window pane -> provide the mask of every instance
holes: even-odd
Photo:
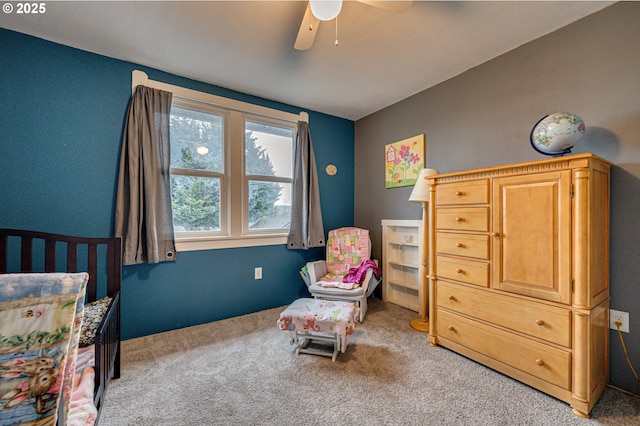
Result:
[[[171,175],[172,205],[174,228],[175,232],[204,231],[220,231],[220,189],[221,183],[219,178],[215,178],[191,176]]]
[[[246,174],[254,175],[283,177],[292,178],[293,138],[293,129],[285,127],[278,126],[251,121],[245,121],[245,156]]]
[[[223,172],[224,163],[223,159],[224,115],[195,110],[173,105],[171,111],[170,134],[171,154],[171,167],[176,168],[207,170],[219,172]]]
[[[260,229],[289,229],[291,210],[291,189],[292,185],[288,183],[270,182],[251,180],[249,182],[249,229],[253,230]]]

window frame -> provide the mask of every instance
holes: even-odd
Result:
[[[250,174],[247,173],[244,152],[246,152],[246,138],[243,138],[242,170],[244,195],[242,198],[243,205],[242,210],[248,217],[249,211],[249,181],[265,182],[288,183],[293,187],[293,179],[295,147],[295,142],[297,135],[297,125],[288,121],[281,120],[249,114],[242,114],[242,119],[243,135],[246,130],[246,121],[256,122],[262,124],[291,129],[292,133],[291,178],[284,177]],[[266,235],[275,233],[282,234],[276,229],[248,229],[249,221],[247,216],[242,221],[242,232],[244,236],[261,235]]]
[[[189,109],[221,116],[223,124],[223,167],[221,172],[208,170],[170,168],[170,176],[188,176],[212,178],[216,178],[220,179],[220,228],[218,231],[183,231],[179,233],[180,237],[173,231],[177,241],[194,241],[222,237],[228,234],[227,220],[228,216],[227,182],[229,181],[227,173],[228,163],[228,142],[225,140],[228,136],[229,112],[221,108],[201,103],[197,104],[189,100],[186,100],[178,96],[174,96],[172,100],[172,109],[174,105],[185,109]]]
[[[221,231],[193,232],[175,233],[177,251],[185,251],[286,244],[287,237],[285,233],[272,230],[247,230],[244,225],[249,223],[245,218],[248,214],[248,176],[245,172],[244,154],[245,150],[245,142],[244,123],[247,119],[280,126],[290,124],[293,130],[292,162],[295,154],[296,129],[298,121],[309,121],[308,113],[303,111],[298,114],[290,113],[165,83],[149,80],[147,74],[136,69],[132,73],[132,92],[138,84],[174,93],[172,102],[182,107],[208,110],[217,113],[223,111],[228,114],[225,119],[224,159],[224,179],[221,183],[221,192],[226,192],[227,196],[223,199],[221,193],[221,204],[228,201],[226,206],[221,206]],[[223,215],[226,229],[223,231]],[[293,185],[293,175],[290,180]],[[258,175],[263,180],[264,176]]]

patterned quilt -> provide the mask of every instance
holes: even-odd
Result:
[[[306,298],[302,298],[296,300],[281,313],[277,325],[279,329],[286,331],[310,331],[324,333],[336,333],[343,336],[351,335],[355,330],[355,325],[359,320],[360,314],[360,310],[353,302],[339,301],[329,301],[320,299]]]
[[[70,400],[61,396],[71,394],[76,356],[83,312],[85,289],[89,274],[48,273],[44,274],[14,274],[0,275],[0,424],[56,425],[59,406],[62,417],[67,415]]]

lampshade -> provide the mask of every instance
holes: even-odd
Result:
[[[342,4],[342,0],[335,1],[333,0],[310,0],[310,4],[311,10],[314,16],[318,19],[324,21],[328,21],[333,19],[337,17],[341,10]]]
[[[426,177],[433,175],[438,174],[438,169],[424,168],[419,175],[414,187],[409,198],[409,201],[416,202],[421,202],[428,201],[429,197],[429,189]]]

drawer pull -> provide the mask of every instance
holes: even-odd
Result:
[[[544,361],[541,359],[536,359],[536,363],[538,366],[542,366],[544,365]]]
[[[460,191],[456,191],[455,194],[458,198],[461,198],[464,194],[464,193]]]
[[[456,271],[457,274],[463,274],[465,273],[464,270],[460,269],[461,268],[457,268]]]
[[[457,217],[455,218],[456,222],[461,223],[465,221],[465,219],[461,217]]]
[[[455,328],[453,326],[449,326],[447,327],[450,332],[455,332]]]
[[[449,298],[448,299],[451,301],[455,302],[457,300],[455,296],[451,295],[447,297]]]
[[[465,245],[459,242],[457,242],[456,245],[457,248],[464,248],[465,246]]]
[[[539,326],[541,326],[545,324],[543,320],[539,319],[537,321],[536,319],[536,324]]]
[[[500,234],[496,232],[493,232],[491,235],[495,238],[499,238],[500,236]]]

